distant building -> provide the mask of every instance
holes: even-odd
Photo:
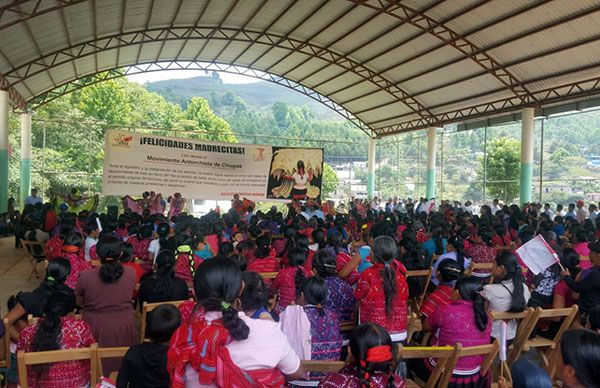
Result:
[[[542,192],[545,193],[564,192],[562,193],[572,194],[573,192],[572,186],[568,184],[560,183],[546,183],[542,185]],[[539,186],[537,185],[533,185],[533,192],[535,193],[539,192]]]
[[[585,196],[585,200],[587,201],[591,201],[596,202],[600,201],[600,193],[596,192],[592,193],[587,193]]]

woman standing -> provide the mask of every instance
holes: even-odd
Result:
[[[101,267],[94,268],[81,274],[75,290],[78,304],[81,308],[84,320],[92,327],[94,336],[100,347],[108,347],[131,346],[137,343],[138,337],[132,301],[132,297],[136,282],[136,275],[133,269],[122,265],[120,259],[122,255],[122,242],[118,237],[108,236],[99,240],[97,247],[97,253],[102,263]],[[105,374],[119,369],[120,359],[108,359],[103,365]]]

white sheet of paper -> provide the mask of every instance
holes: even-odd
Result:
[[[517,249],[516,252],[527,267],[536,275],[545,270],[554,264],[559,261],[558,256],[551,248],[543,238],[541,235],[538,235]]]

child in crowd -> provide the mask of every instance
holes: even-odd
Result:
[[[313,269],[316,275],[324,279],[327,285],[328,295],[326,307],[336,313],[340,322],[352,321],[356,303],[353,294],[352,286],[340,278],[338,276],[336,269],[336,258],[327,250],[321,250],[317,252],[313,261]]]
[[[194,244],[194,240],[190,236],[183,234],[178,234],[173,237],[176,256],[175,273],[177,277],[183,280],[187,283],[191,283],[193,279],[196,269],[203,261],[203,259],[194,254],[193,248]]]
[[[355,328],[350,337],[350,355],[346,366],[337,373],[330,374],[320,382],[319,387],[328,388],[350,388],[359,387],[382,388],[404,388],[405,384],[401,377],[394,373],[396,365],[395,359],[396,355],[396,349],[390,336],[383,327],[373,323],[366,323]]]
[[[152,241],[153,226],[149,225],[144,225],[139,228],[139,233],[129,238],[127,241],[129,243],[133,246],[133,258],[145,261],[147,261],[149,257],[148,247]]]
[[[90,253],[91,248],[97,244],[98,239],[100,232],[98,225],[94,219],[87,224],[86,230],[87,236],[85,240],[85,259],[88,261],[92,260]]]
[[[269,289],[266,285],[261,276],[254,272],[247,271],[242,273],[242,277],[244,284],[244,290],[240,298],[242,307],[242,309],[249,318],[256,319],[260,319],[273,320],[272,316],[267,308],[269,295]]]
[[[372,243],[372,256],[373,266],[361,273],[354,295],[359,304],[360,318],[361,323],[371,322],[379,324],[387,330],[394,342],[405,341],[407,336],[407,326],[408,308],[407,304],[408,294],[408,287],[405,276],[406,270],[402,264],[396,260],[397,254],[396,242],[389,236],[379,236]]]
[[[70,273],[65,282],[66,285],[72,289],[75,289],[80,273],[92,268],[91,263],[85,260],[83,250],[82,251],[83,241],[79,234],[73,233],[65,237],[64,244],[61,249],[63,257],[69,260],[71,268]]]
[[[308,274],[305,271],[303,266],[307,256],[305,250],[298,248],[291,248],[288,253],[288,260],[289,266],[280,270],[270,287],[271,292],[274,294],[278,294],[277,303],[274,309],[274,313],[278,315],[293,301],[297,299],[301,288],[305,278]]]
[[[256,237],[256,247],[254,257],[254,259],[248,263],[248,270],[260,273],[269,272],[277,272],[279,269],[279,263],[277,259],[271,251],[270,245],[271,241],[269,237],[263,235]]]
[[[150,339],[150,342],[144,342],[129,348],[122,361],[117,380],[117,388],[151,387],[166,388],[170,387],[170,378],[167,368],[167,354],[171,337],[180,324],[180,315],[178,310],[175,306],[168,304],[158,306],[149,314],[145,337]]]
[[[337,317],[334,312],[326,308],[327,294],[327,285],[324,279],[317,277],[310,277],[303,282],[297,304],[302,305],[310,323],[311,345],[311,360],[328,360],[335,361],[339,360],[341,355],[342,341],[340,326]],[[321,374],[311,373],[309,377],[311,381],[319,380],[324,376]],[[291,381],[289,387],[304,386],[307,382],[305,381],[297,382]]]

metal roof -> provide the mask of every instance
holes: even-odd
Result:
[[[575,102],[591,98],[600,93],[600,0],[414,0],[394,1],[370,0],[0,0],[0,87],[9,90],[14,106],[23,109],[30,103],[74,82],[107,71],[138,65],[137,69],[184,68],[211,68],[244,73],[241,67],[257,70],[249,74],[284,84],[321,100],[375,135],[380,136],[514,112],[526,106],[544,108],[566,101]]]

